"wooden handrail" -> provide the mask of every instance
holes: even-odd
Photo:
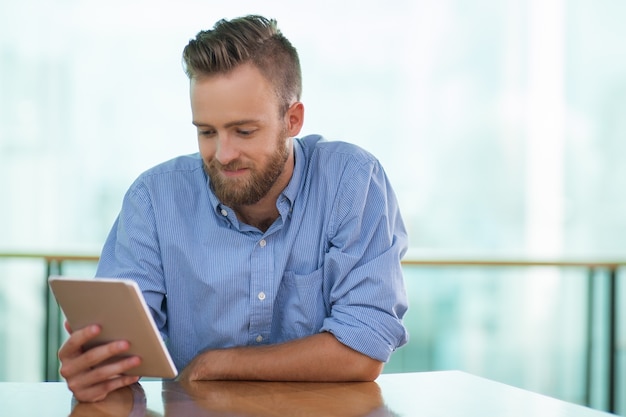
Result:
[[[566,267],[601,268],[615,269],[626,266],[626,259],[580,258],[520,258],[500,258],[457,256],[411,256],[402,260],[402,265],[409,266],[454,266],[517,267],[540,267],[544,266],[551,267]],[[32,253],[20,252],[0,252],[0,258],[29,259],[41,259],[47,262],[82,262],[96,262],[100,259],[98,255],[88,254],[48,253],[36,252]]]
[[[96,262],[99,260],[99,256],[95,255],[63,254],[55,253],[24,253],[12,252],[6,253],[0,252],[0,258],[30,259],[42,259],[46,261],[62,262],[69,261],[79,261]]]
[[[402,260],[402,264],[406,266],[464,266],[507,267],[573,267],[596,268],[606,268],[611,269],[626,266],[626,260],[607,260],[595,259],[585,260],[547,259],[543,260],[537,259],[514,259],[458,258],[452,257],[450,258],[442,258],[436,259],[432,258],[416,259],[406,259]]]

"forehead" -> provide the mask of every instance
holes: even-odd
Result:
[[[276,118],[278,114],[278,99],[271,84],[261,73],[257,68],[249,64],[239,66],[227,73],[192,78],[190,82],[190,98],[194,122],[214,125],[235,120],[255,118],[253,119]]]

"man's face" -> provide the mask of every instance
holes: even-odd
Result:
[[[285,165],[292,151],[292,147],[286,119],[279,114],[277,98],[268,82],[255,67],[248,65],[241,65],[229,73],[191,79],[191,104],[194,124],[197,128],[199,149],[215,193],[222,203],[232,207],[255,204],[267,194],[284,172]]]

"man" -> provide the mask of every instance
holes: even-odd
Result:
[[[120,214],[103,248],[96,276],[132,278],[138,282],[183,380],[245,379],[250,380],[352,381],[376,379],[392,352],[408,340],[402,321],[407,305],[400,260],[406,250],[407,237],[392,189],[379,162],[368,153],[348,143],[324,141],[319,135],[295,139],[303,126],[304,108],[300,100],[301,78],[298,54],[273,21],[256,15],[216,23],[213,30],[200,32],[185,48],[183,56],[189,81],[193,124],[197,127],[199,153],[173,159],[144,172],[127,191]],[[141,362],[136,356],[111,363],[103,361],[128,349],[128,342],[118,341],[83,352],[81,347],[99,332],[97,325],[74,331],[59,352],[62,374],[78,401],[98,401],[117,388],[135,383],[138,378],[122,374]]]

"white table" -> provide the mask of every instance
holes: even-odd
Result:
[[[382,374],[376,382],[354,383],[320,383],[224,381],[202,382],[185,385],[178,382],[145,381],[131,389],[119,390],[103,402],[92,404],[75,404],[64,383],[0,383],[0,413],[4,416],[73,416],[179,416],[183,417],[240,416],[287,417],[291,416],[376,417],[473,417],[602,417],[610,414],[544,396],[458,371]]]

